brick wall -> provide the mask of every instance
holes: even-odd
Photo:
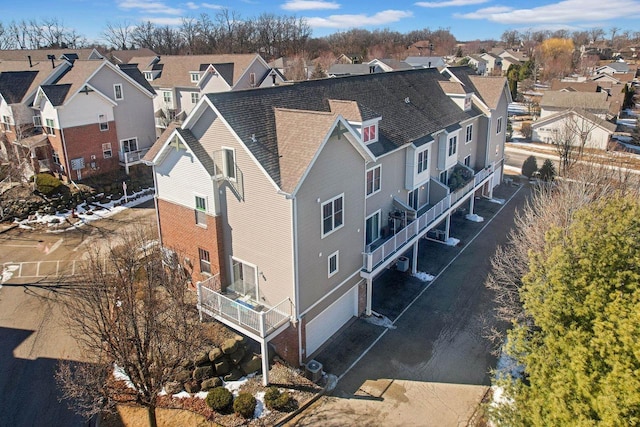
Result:
[[[270,341],[278,355],[289,364],[296,367],[299,366],[299,356],[298,333],[298,328],[302,326],[299,324],[295,327],[291,325],[284,331]]]
[[[358,288],[358,315],[362,315],[366,310],[367,294],[367,284],[366,280],[363,280],[359,283]]]
[[[221,281],[225,284],[226,274],[222,244],[222,222],[219,217],[207,215],[207,227],[200,226],[195,223],[195,214],[194,210],[158,198],[157,202],[160,232],[163,246],[170,248],[190,260],[192,269],[192,278],[194,282],[203,280],[210,276],[201,273],[200,268],[199,248],[209,251],[212,275],[220,272]]]

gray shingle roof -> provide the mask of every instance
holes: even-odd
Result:
[[[71,84],[61,84],[57,85],[46,85],[40,86],[49,100],[53,106],[59,106],[63,104],[69,91],[71,87]]]
[[[152,86],[150,84],[144,77],[143,75],[137,67],[136,64],[118,64],[117,66],[127,75],[131,78],[137,83],[143,87],[152,94],[156,93]]]
[[[374,112],[376,117],[382,117],[379,126],[379,136],[381,143],[376,146],[376,156],[400,146],[420,140],[437,131],[477,115],[477,111],[463,112],[442,90],[438,82],[446,79],[435,69],[420,69],[387,73],[380,73],[357,76],[307,81],[294,84],[261,89],[216,93],[206,95],[260,163],[279,186],[280,184],[279,157],[274,114],[274,108],[282,108],[330,112],[329,99],[357,101],[363,112]]]
[[[178,132],[183,139],[203,166],[212,177],[215,173],[215,165],[213,160],[190,130],[180,128],[176,128]]]
[[[38,71],[20,71],[16,72],[4,72],[0,73],[0,93],[8,104],[13,104],[21,102],[24,97],[27,93],[30,86],[38,74]]]

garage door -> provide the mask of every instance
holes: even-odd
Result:
[[[310,355],[314,352],[352,317],[357,315],[357,294],[358,286],[355,286],[345,294],[338,300],[306,325],[306,354]]]

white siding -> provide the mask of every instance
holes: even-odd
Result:
[[[58,110],[62,127],[67,128],[86,125],[93,124],[97,127],[99,122],[99,115],[105,115],[108,121],[114,120],[113,105],[95,92],[90,92],[88,95],[79,94],[72,99],[68,104]],[[43,125],[46,123],[43,119]]]

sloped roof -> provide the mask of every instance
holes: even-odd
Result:
[[[557,108],[568,109],[576,107],[586,109],[592,111],[596,110],[607,111],[609,107],[607,100],[608,96],[606,92],[597,92],[593,93],[587,92],[575,92],[553,91],[545,91],[540,101],[540,106],[543,108]]]
[[[559,91],[559,90],[572,88],[576,91],[583,92],[597,92],[599,87],[598,83],[594,81],[574,82],[570,82],[554,79],[551,83],[551,90],[554,91]]]
[[[150,49],[146,48],[138,48],[140,49],[118,50],[114,50],[109,52],[105,55],[113,60],[112,62],[123,64],[128,64],[132,58],[137,57],[143,57],[147,56],[152,57],[158,55]]]
[[[362,75],[370,73],[370,65],[365,63],[366,64],[338,64],[332,64],[327,73],[330,75]]]
[[[408,56],[404,62],[413,66],[443,66],[445,62],[441,56]]]
[[[447,81],[440,81],[439,83],[445,93],[450,94],[466,94],[467,92],[462,84],[457,82]],[[470,93],[473,90],[469,90]]]
[[[615,61],[616,62],[611,62],[603,65],[597,68],[596,71],[604,69],[608,67],[613,69],[616,72],[621,73],[625,73],[629,71],[629,66],[630,65],[625,62]]]
[[[27,61],[29,56],[31,56],[32,61],[50,61],[47,55],[54,55],[56,59],[60,59],[64,54],[76,54],[79,59],[87,60],[93,52],[94,48],[76,49],[50,49],[46,48],[44,49],[24,49],[4,50],[0,50],[0,60],[16,60]]]
[[[45,92],[50,101],[55,105],[62,105],[71,96],[81,89],[91,75],[100,67],[104,64],[104,60],[87,60],[85,61],[79,60],[74,62],[72,66],[56,80],[52,85],[48,85],[48,87],[55,86],[59,86],[61,87],[53,92]],[[53,100],[48,93],[52,93],[55,98]]]
[[[191,131],[187,129],[183,129],[178,127],[177,131],[206,170],[212,177],[215,173],[215,165],[213,160],[202,145],[199,140],[195,137]]]
[[[388,73],[379,73],[357,76],[315,80],[268,88],[207,94],[209,100],[276,183],[281,186],[278,136],[276,130],[275,109],[279,108],[323,112],[331,112],[329,100],[347,100],[357,102],[363,115],[365,108],[382,118],[379,124],[379,137],[385,144],[379,144],[384,151],[376,155],[426,137],[451,125],[478,115],[477,111],[463,112],[442,90],[438,82],[446,79],[435,69],[420,69]]]
[[[9,72],[34,72],[36,73],[31,83],[22,96],[21,100],[27,95],[35,91],[39,86],[53,71],[53,69],[50,61],[33,61],[30,67],[28,61],[8,60],[6,61],[0,61],[0,73]],[[57,68],[62,62],[61,61],[54,61]]]
[[[342,115],[346,120],[356,122],[362,122],[363,120],[361,112],[358,103],[354,101],[344,100],[335,100],[329,99],[328,101],[331,112]]]
[[[176,122],[170,122],[166,129],[162,133],[158,139],[157,139],[143,158],[143,161],[151,163],[156,156],[161,150],[164,146],[169,137],[175,129],[179,127],[179,124]]]
[[[196,85],[191,80],[189,72],[197,71],[201,71],[201,66],[213,65],[221,74],[224,72],[223,78],[227,81],[231,81],[234,86],[252,62],[259,57],[255,54],[227,54],[225,55],[167,55],[161,56],[158,65],[162,65],[160,75],[153,80],[151,84],[156,87],[192,87]],[[137,57],[131,58],[130,63],[138,64],[141,71],[151,71],[155,69],[150,63],[154,58],[148,56],[144,57]],[[232,71],[230,72],[228,64],[233,64]],[[223,69],[217,69],[219,65]]]
[[[609,121],[604,120],[593,114],[581,108],[572,108],[548,116],[533,122],[532,127],[536,128],[561,119],[571,114],[576,114],[612,133],[616,130],[617,126]]]
[[[494,109],[498,107],[498,104],[507,84],[507,80],[505,77],[483,76],[473,74],[468,76],[472,83],[476,93],[478,93],[489,108]]]
[[[281,179],[280,188],[284,191],[290,193],[294,191],[316,154],[320,146],[337,117],[335,113],[274,108],[274,115],[279,156],[279,166]],[[299,125],[304,122],[304,126]]]
[[[27,93],[38,73],[37,71],[16,71],[12,72],[0,72],[0,93],[8,104],[15,104],[21,102],[24,97]]]
[[[152,86],[150,84],[144,77],[140,71],[135,64],[118,64],[118,68],[131,78],[137,83],[143,87],[152,94],[156,93]]]
[[[414,68],[406,61],[402,61],[390,58],[386,58],[388,59],[379,59],[377,60],[385,64],[394,70],[406,70]]]
[[[41,86],[41,88],[53,106],[58,106],[63,105],[65,100],[69,93],[72,86],[71,84],[56,84],[54,85],[45,85]]]

